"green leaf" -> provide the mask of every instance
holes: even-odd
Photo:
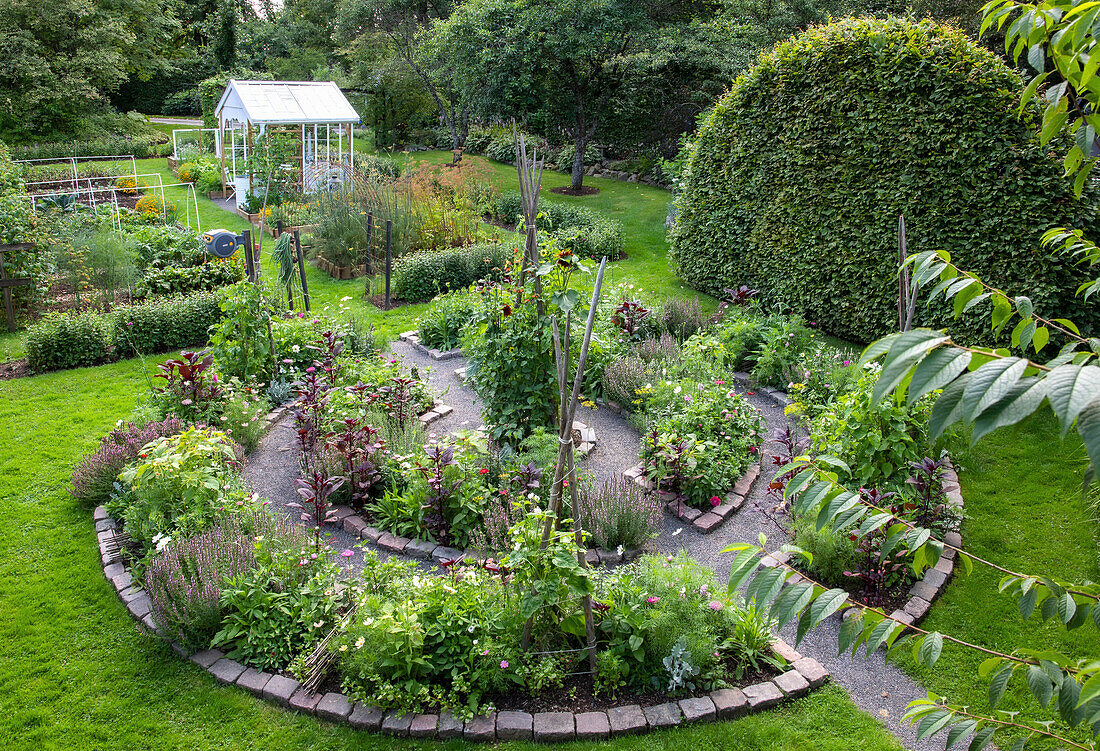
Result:
[[[1082,706],[1096,697],[1100,696],[1100,673],[1096,673],[1081,685],[1080,692],[1077,701],[1077,706]]]
[[[1014,668],[1012,664],[1003,664],[991,677],[988,689],[989,707],[995,709],[1003,697],[1005,692],[1014,672]]]
[[[844,589],[830,589],[818,596],[804,613],[799,623],[796,638],[796,644],[800,642],[806,632],[815,628],[826,618],[839,610],[847,602],[848,594]]]
[[[963,420],[972,421],[988,408],[1008,394],[1027,368],[1028,360],[1016,357],[1005,357],[987,363],[971,374],[962,396],[963,408]]]
[[[948,337],[939,332],[928,329],[916,329],[902,333],[893,342],[883,362],[883,366],[872,396],[872,403],[878,403],[902,381],[913,364],[928,351],[948,341]]]
[[[861,615],[854,615],[844,619],[841,625],[838,636],[838,656],[842,655],[850,649],[854,649],[858,639],[864,629],[864,621]]]
[[[932,632],[924,637],[919,644],[919,649],[916,653],[918,661],[922,665],[930,667],[934,666],[938,660],[942,651],[943,642],[943,638],[941,634],[937,632]]]
[[[965,371],[971,360],[971,352],[955,347],[943,347],[932,352],[922,359],[915,369],[908,388],[907,399],[910,406],[925,394],[944,387]]]
[[[1048,387],[1048,397],[1052,409],[1060,421],[1063,436],[1067,433],[1074,421],[1083,410],[1100,395],[1100,367],[1092,365],[1081,366],[1072,364],[1063,364],[1051,370],[1045,377]]]
[[[948,732],[946,738],[945,751],[950,748],[974,731],[977,726],[977,721],[972,719],[966,719],[953,725]]]
[[[973,739],[968,747],[968,751],[983,751],[991,742],[996,731],[996,726],[987,726],[977,731]]]
[[[946,428],[962,419],[964,405],[962,399],[965,387],[973,374],[967,371],[946,387],[933,406],[929,420],[929,437],[933,440],[937,440]]]
[[[1008,394],[993,406],[981,414],[974,422],[974,430],[972,436],[972,443],[976,443],[980,438],[996,429],[1017,423],[1034,413],[1041,405],[1047,394],[1048,389],[1046,380],[1038,377],[1027,377],[1014,384]]]
[[[800,583],[786,587],[784,591],[775,601],[773,605],[771,615],[777,622],[776,629],[781,629],[805,608],[813,597],[813,585],[806,583]]]
[[[1042,707],[1046,707],[1050,702],[1053,695],[1053,685],[1050,678],[1040,666],[1036,665],[1030,665],[1027,671],[1027,683],[1029,688]]]

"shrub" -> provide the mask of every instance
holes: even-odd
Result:
[[[645,492],[632,482],[617,477],[604,482],[597,487],[583,484],[579,490],[577,512],[583,529],[588,533],[591,543],[600,548],[611,550],[621,547],[635,549],[643,547],[655,534],[662,516],[662,507],[656,493]]]
[[[449,350],[459,346],[463,328],[469,323],[479,302],[477,297],[468,293],[455,293],[442,296],[436,299],[426,313],[418,319],[418,333],[421,343],[428,347]]]
[[[218,298],[223,317],[219,323],[211,332],[209,343],[220,372],[229,377],[236,377],[243,380],[264,379],[272,372],[274,365],[274,355],[268,333],[268,325],[271,318],[270,310],[259,286],[247,281],[241,281],[219,291]]]
[[[76,498],[89,506],[101,505],[109,498],[120,473],[126,465],[135,460],[145,445],[159,438],[179,434],[186,429],[187,423],[174,416],[167,419],[140,424],[132,422],[125,425],[121,423],[101,439],[100,445],[93,453],[85,455],[74,469],[72,494]]]
[[[119,479],[125,491],[108,502],[107,506],[113,517],[123,520],[127,532],[144,553],[168,540],[197,534],[210,527],[219,514],[230,508],[244,508],[249,497],[236,471],[239,448],[223,433],[208,428],[192,427],[179,434],[158,439],[144,446],[137,460],[120,472]]]
[[[1051,226],[1072,226],[1096,234],[1099,187],[1090,184],[1079,201],[1059,162],[1037,143],[1034,109],[1017,116],[1021,80],[994,54],[979,47],[961,32],[926,21],[862,18],[815,27],[776,47],[737,81],[704,120],[690,152],[671,236],[671,256],[678,274],[693,287],[713,294],[744,283],[759,289],[764,302],[784,303],[830,333],[856,341],[868,341],[895,330],[897,323],[897,227],[899,214],[905,213],[909,250],[947,249],[954,262],[1002,290],[1026,290],[1043,315],[1067,317],[1092,329],[1100,322],[1100,311],[1074,299],[1079,276],[1073,259],[1039,251],[1039,236]],[[988,341],[988,325],[975,317],[951,328],[958,337]],[[946,326],[952,312],[940,306],[919,311],[914,325]]]
[[[38,322],[29,327],[26,339],[26,352],[28,364],[31,370],[38,372],[101,364],[108,359],[109,329],[106,319],[91,312],[65,313],[50,313]]]
[[[443,293],[464,289],[482,279],[500,280],[514,250],[514,244],[487,243],[460,248],[419,251],[404,256],[395,262],[392,275],[393,294],[396,298],[412,302],[425,302]]]
[[[336,587],[339,570],[326,546],[316,546],[298,536],[286,539],[269,537],[255,540],[255,564],[253,568],[223,582],[219,601],[224,613],[221,627],[210,644],[226,651],[229,657],[259,670],[280,670],[288,667],[293,659],[305,652],[337,625],[341,607],[350,603],[353,588]]]
[[[576,149],[574,144],[566,144],[554,157],[554,161],[560,171],[568,173],[572,170]],[[585,150],[583,162],[585,166],[594,166],[600,162],[600,155],[598,150],[591,144],[587,144]]]
[[[632,353],[612,360],[604,370],[602,381],[604,393],[608,399],[617,403],[631,412],[640,412],[644,404],[640,393],[652,376],[642,358]]]
[[[189,267],[168,266],[164,268],[150,268],[134,288],[134,298],[140,300],[155,295],[182,294],[204,290],[212,290],[234,284],[244,279],[244,262],[236,258],[223,261],[212,261]]]
[[[698,297],[683,299],[674,297],[667,300],[659,311],[659,318],[661,329],[678,340],[683,341],[694,335],[704,327],[705,319]]]
[[[513,138],[509,136],[502,136],[493,139],[488,145],[485,151],[485,155],[491,159],[508,164],[514,163],[516,158],[515,143]]]
[[[840,482],[856,486],[894,489],[906,480],[909,463],[920,461],[929,452],[927,427],[932,402],[927,397],[909,406],[904,398],[893,397],[874,403],[871,397],[878,375],[878,367],[870,366],[861,375],[851,390],[838,396],[811,421],[810,430],[814,451],[829,454],[842,460],[850,467],[850,472],[840,472]]]
[[[117,357],[127,357],[143,354],[152,354],[206,343],[210,328],[220,322],[222,315],[216,295],[212,292],[199,292],[186,296],[166,297],[139,305],[118,307],[110,316],[111,344]]]

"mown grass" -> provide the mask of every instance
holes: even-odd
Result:
[[[1087,510],[1081,486],[1085,457],[1082,443],[1074,432],[1062,441],[1056,419],[1046,411],[1013,428],[987,436],[966,456],[960,482],[968,516],[963,528],[964,548],[981,558],[1017,572],[1073,581],[1097,580],[1096,526]],[[922,626],[1006,653],[1019,648],[1051,648],[1088,661],[1100,655],[1100,635],[1092,625],[1068,632],[1051,622],[1043,624],[1037,616],[1022,622],[1014,598],[998,595],[999,572],[978,564],[968,577],[957,567],[955,577]],[[939,664],[932,669],[918,667],[907,653],[899,658],[908,672],[949,701],[983,711],[988,708],[987,683],[977,677],[978,667],[987,655],[948,645]],[[1014,680],[1001,708],[1020,712],[1023,719],[1046,720],[1057,714],[1038,707],[1021,676]],[[1080,730],[1071,735],[1084,739]]]
[[[102,575],[90,510],[80,507],[68,491],[73,464],[119,419],[125,418],[147,390],[154,362],[129,361],[0,383],[0,429],[6,440],[0,463],[0,494],[5,500],[5,523],[0,526],[0,734],[5,749],[295,749],[476,748],[457,741],[441,744],[397,740],[326,723],[274,707],[236,689],[217,686],[210,676],[172,653],[163,643],[138,629]],[[831,687],[779,710],[740,720],[613,742],[618,749],[757,749],[761,751],[841,751],[857,745],[869,751],[895,751],[901,747],[871,718],[857,710],[840,688]],[[597,744],[576,743],[566,749],[596,748]],[[536,748],[530,744],[510,743],[505,748]]]

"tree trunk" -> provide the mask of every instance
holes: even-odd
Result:
[[[572,183],[571,187],[574,192],[579,193],[582,189],[582,184],[584,173],[584,162],[585,150],[588,142],[588,138],[585,129],[581,128],[575,138],[575,151],[572,170]]]

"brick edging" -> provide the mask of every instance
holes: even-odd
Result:
[[[829,673],[816,659],[802,655],[779,638],[772,643],[772,651],[788,663],[788,669],[774,678],[742,688],[720,689],[700,695],[646,707],[634,704],[611,707],[607,711],[530,713],[513,711],[492,712],[463,721],[446,712],[439,714],[403,714],[354,701],[340,693],[319,694],[305,691],[297,680],[278,674],[255,670],[225,656],[221,650],[210,649],[191,654],[176,642],[168,641],[172,650],[207,671],[218,683],[240,687],[267,702],[356,728],[395,736],[443,740],[460,738],[468,741],[531,740],[550,743],[577,740],[596,740],[645,733],[662,728],[739,718],[805,695],[828,681]],[[104,573],[131,614],[147,632],[163,637],[152,616],[150,599],[125,566],[116,540],[117,524],[102,506],[95,508],[94,517]]]
[[[458,358],[463,356],[463,352],[461,348],[456,348],[449,350],[440,350],[436,348],[430,348],[425,345],[420,343],[418,331],[414,330],[399,333],[399,340],[405,342],[418,351],[428,356],[435,361],[445,361]]]

